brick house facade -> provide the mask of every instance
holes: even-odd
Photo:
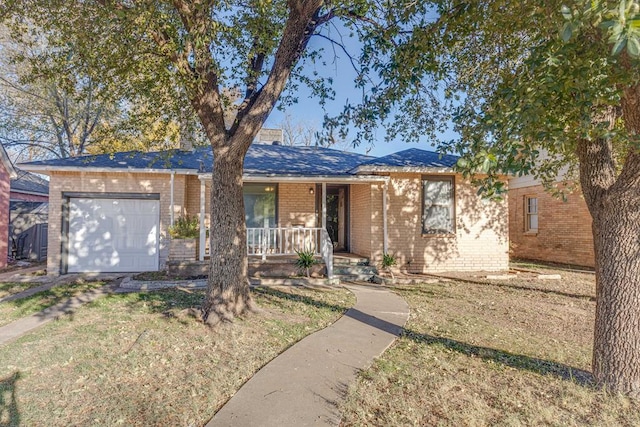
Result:
[[[581,266],[593,267],[595,261],[592,232],[591,228],[592,220],[584,199],[580,192],[568,194],[565,201],[556,197],[545,191],[542,185],[530,178],[526,177],[509,180],[509,229],[510,251],[511,256],[517,258],[536,260]],[[528,200],[534,200],[537,211],[537,228],[531,229],[528,225]]]
[[[263,200],[274,200],[272,208],[267,209],[259,204],[252,207],[254,212],[273,211],[270,226],[279,229],[330,229],[335,219],[327,200],[332,196],[338,201],[339,227],[332,231],[341,237],[332,239],[335,246],[342,238],[345,251],[365,257],[374,265],[380,266],[384,252],[395,255],[399,267],[410,272],[429,272],[453,270],[504,270],[508,268],[508,207],[506,201],[497,203],[482,201],[471,184],[452,172],[451,165],[455,158],[447,159],[448,164],[441,163],[437,154],[420,150],[410,150],[378,159],[334,150],[297,147],[268,146],[251,149],[245,161],[245,187],[249,184],[259,191],[261,186],[273,195]],[[98,156],[92,158],[93,165],[85,159],[32,163],[22,167],[48,173],[50,177],[50,217],[48,259],[48,273],[53,274],[64,273],[69,251],[65,248],[69,227],[69,201],[91,198],[112,200],[138,198],[151,200],[149,206],[157,206],[157,268],[164,268],[168,260],[171,241],[167,234],[172,219],[181,216],[200,216],[204,228],[209,229],[210,173],[200,167],[204,154],[197,152],[179,152],[171,158],[180,168],[169,165],[164,168],[149,169],[149,154],[140,154],[139,167],[133,154],[122,153],[122,159]],[[433,202],[433,210],[441,216],[436,220],[451,227],[443,232],[425,232],[425,185],[434,177],[438,181],[451,183],[450,193],[439,196],[446,207]],[[206,251],[207,242],[201,232],[200,260]],[[123,160],[128,162],[126,169],[121,166]]]

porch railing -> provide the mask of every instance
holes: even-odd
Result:
[[[312,251],[314,255],[321,256],[326,266],[328,278],[333,278],[333,244],[327,231],[323,228],[317,227],[313,228],[299,227],[284,228],[280,227],[278,228],[247,228],[247,251],[249,255],[261,255],[264,261],[267,256],[290,255],[297,255],[296,251]]]

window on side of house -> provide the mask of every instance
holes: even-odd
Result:
[[[426,176],[422,178],[422,233],[426,235],[451,234],[455,234],[455,205],[454,190],[455,180],[453,176]]]
[[[537,233],[538,229],[538,198],[534,197],[525,196],[524,200],[525,208],[525,232]]]
[[[273,183],[246,183],[243,187],[246,226],[249,228],[262,228],[267,227],[272,228],[276,226],[277,184]]]

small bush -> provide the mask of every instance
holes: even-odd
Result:
[[[192,217],[188,216],[177,218],[172,226],[170,226],[168,230],[171,237],[176,239],[180,239],[197,238],[199,235],[199,219],[195,216]]]
[[[300,270],[305,271],[306,277],[310,277],[310,268],[319,262],[315,259],[314,252],[311,250],[296,251],[298,258],[296,261],[296,265]]]
[[[382,266],[384,268],[388,268],[397,264],[397,260],[396,259],[393,255],[389,253],[385,253],[384,255],[383,253]]]

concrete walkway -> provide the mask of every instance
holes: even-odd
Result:
[[[41,326],[66,314],[70,314],[82,305],[108,294],[115,292],[119,286],[120,280],[118,279],[99,288],[85,292],[59,304],[50,307],[42,311],[26,317],[19,319],[4,326],[0,327],[0,345],[7,343]]]
[[[354,293],[357,299],[356,305],[334,324],[305,338],[278,356],[253,376],[215,415],[207,426],[279,426],[338,425],[340,421],[338,403],[344,398],[348,385],[354,381],[359,370],[367,367],[392,344],[401,331],[409,316],[409,308],[405,301],[397,295],[379,286],[349,284],[345,286]]]

